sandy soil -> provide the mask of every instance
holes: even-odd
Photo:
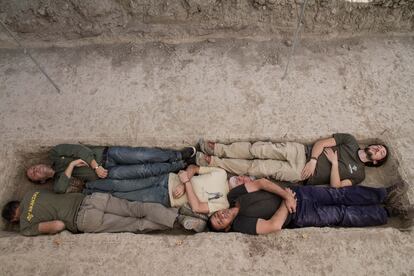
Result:
[[[130,43],[91,44],[84,41],[64,41],[57,47],[48,47],[46,42],[31,51],[62,89],[58,94],[26,56],[6,42],[1,44],[0,57],[0,170],[0,205],[12,198],[20,198],[25,191],[34,187],[24,178],[24,167],[43,158],[41,153],[57,143],[74,142],[111,145],[180,146],[195,143],[199,137],[223,141],[246,140],[261,140],[310,142],[338,131],[352,133],[362,142],[368,142],[375,138],[385,141],[392,149],[393,160],[385,169],[369,169],[366,185],[389,185],[400,175],[410,183],[409,197],[414,202],[413,178],[414,102],[411,91],[414,86],[414,35],[408,33],[398,35],[344,36],[322,39],[311,34],[305,35],[292,61],[288,77],[281,80],[289,48],[285,38],[271,35],[238,39],[218,35],[208,40],[196,38],[174,39],[174,43],[134,41]],[[297,230],[285,230],[281,233],[260,237],[253,237],[239,234],[151,235],[116,234],[72,235],[66,232],[52,237],[25,238],[9,232],[0,232],[0,261],[3,275],[42,274],[145,274],[199,275],[223,273],[228,274],[342,275],[347,274],[414,275],[414,237],[412,232],[402,232],[390,226],[380,228],[356,229],[313,228]],[[3,34],[2,41],[8,40]]]

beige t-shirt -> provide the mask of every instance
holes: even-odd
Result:
[[[227,197],[229,190],[226,171],[220,168],[212,167],[200,167],[199,174],[192,177],[191,180],[194,192],[200,201],[208,203],[209,211],[209,216],[219,210],[229,208]],[[169,175],[169,194],[171,207],[180,207],[189,201],[186,194],[177,199],[173,198],[172,191],[181,183],[177,174],[171,173]]]

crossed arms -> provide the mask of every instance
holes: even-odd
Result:
[[[349,186],[353,185],[352,184],[351,180],[348,179],[340,180],[337,152],[334,151],[330,148],[337,145],[335,138],[327,138],[323,139],[317,141],[314,145],[312,149],[311,158],[306,164],[302,172],[302,179],[307,179],[313,175],[315,171],[318,157],[324,152],[326,156],[331,163],[330,184],[331,187],[338,188]]]

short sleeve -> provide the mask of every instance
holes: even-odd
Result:
[[[21,234],[25,236],[33,236],[40,235],[39,228],[38,230],[39,224],[37,223],[35,224],[31,224],[24,228],[20,229]]]
[[[335,139],[336,145],[353,144],[357,144],[355,137],[350,134],[342,133],[335,133],[337,134],[333,134],[333,138]]]
[[[67,177],[65,173],[61,173],[55,180],[54,187],[54,192],[57,193],[65,193],[70,184],[70,178]]]
[[[246,189],[244,184],[242,185],[240,185],[230,190],[230,191],[227,196],[230,206],[234,206],[235,203],[238,198],[243,195],[248,193]]]
[[[253,235],[257,235],[256,228],[258,220],[258,218],[249,217],[241,216],[237,216],[232,225],[232,229],[234,232],[238,232]]]

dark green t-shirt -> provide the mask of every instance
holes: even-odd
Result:
[[[356,140],[352,135],[348,134],[337,133],[337,134],[332,135],[336,142],[336,146],[331,148],[338,153],[338,164],[340,180],[349,179],[352,183],[354,185],[358,184],[364,180],[365,176],[365,165],[359,158],[358,154],[359,146]],[[328,184],[330,183],[331,164],[323,152],[318,159],[315,173],[312,177],[308,179],[307,184],[311,185]]]
[[[78,210],[85,196],[79,193],[61,194],[55,194],[46,190],[38,190],[33,192],[27,193],[21,202],[20,206],[21,210],[20,221],[20,232],[24,235],[31,236],[40,234],[38,228],[39,223],[57,220],[63,221],[67,230],[77,233],[77,230],[75,222]]]

